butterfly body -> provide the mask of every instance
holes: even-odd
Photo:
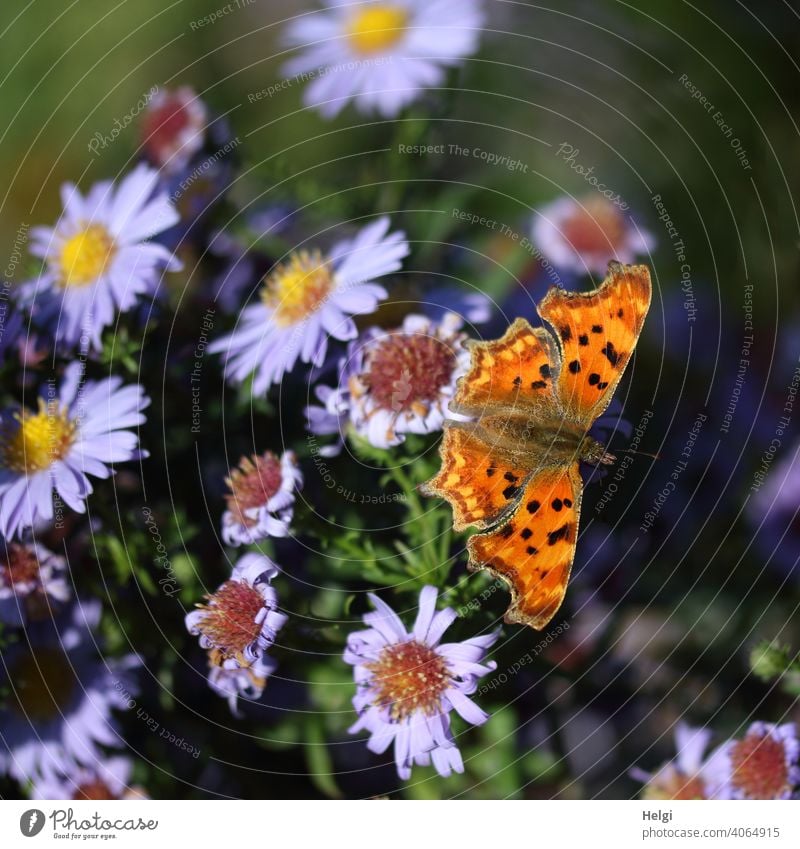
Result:
[[[513,598],[505,620],[544,628],[562,602],[574,557],[583,487],[579,464],[609,464],[614,459],[602,444],[587,434],[594,421],[605,409],[636,345],[650,302],[651,290],[648,268],[610,263],[608,277],[598,289],[581,294],[552,289],[537,308],[540,316],[552,326],[554,333],[518,317],[499,341],[471,343],[472,366],[459,383],[450,410],[470,417],[470,422],[447,422],[441,448],[442,470],[422,488],[425,493],[446,498],[453,506],[455,530],[474,527],[482,531],[469,539],[470,569],[484,568],[508,583]]]

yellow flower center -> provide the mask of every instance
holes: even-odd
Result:
[[[75,440],[77,424],[69,418],[66,408],[59,408],[55,400],[47,404],[43,399],[39,399],[39,409],[36,414],[26,410],[15,415],[16,426],[11,434],[4,433],[0,450],[0,457],[3,466],[14,471],[25,474],[41,471],[48,468],[52,463],[63,458]]]
[[[95,281],[105,269],[115,250],[113,239],[106,229],[100,225],[90,225],[67,240],[63,247],[58,261],[59,271],[59,285],[64,288],[72,286],[85,286]]]
[[[348,34],[352,45],[357,52],[363,54],[372,54],[382,52],[394,46],[403,36],[408,23],[409,15],[405,8],[388,4],[372,6],[356,14],[350,22]]]
[[[264,304],[273,311],[273,320],[278,326],[285,327],[296,324],[305,319],[320,308],[335,285],[331,272],[318,250],[311,253],[302,251],[291,256],[288,263],[279,266],[266,280],[261,296]]]

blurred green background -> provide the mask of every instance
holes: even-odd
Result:
[[[798,20],[793,4],[759,3],[758,22],[743,3],[709,2],[697,9],[685,2],[560,2],[552,7],[492,1],[481,53],[453,81],[465,91],[451,95],[456,121],[426,123],[419,135],[452,143],[478,144],[529,163],[528,174],[513,174],[467,158],[442,162],[442,178],[486,185],[511,195],[519,213],[564,189],[581,193],[585,184],[538,138],[554,146],[567,141],[609,186],[616,187],[659,239],[667,262],[670,250],[648,198],[659,192],[688,243],[694,271],[727,292],[746,271],[772,303],[777,284],[794,301],[797,278],[797,210],[793,202],[798,182],[797,84]],[[96,157],[86,147],[95,132],[108,133],[153,85],[191,84],[219,113],[225,113],[243,142],[240,153],[252,169],[236,188],[242,198],[269,187],[260,181],[305,171],[334,191],[349,188],[350,169],[332,162],[340,155],[382,146],[392,126],[362,119],[351,109],[331,124],[301,106],[299,84],[252,104],[246,96],[278,82],[286,53],[281,42],[282,20],[314,6],[300,2],[270,3],[259,0],[228,12],[211,25],[198,26],[197,21],[226,5],[220,2],[60,2],[39,0],[25,6],[3,3],[2,49],[4,125],[0,140],[0,164],[5,175],[0,238],[10,245],[20,222],[50,222],[58,212],[58,186],[67,178],[85,183],[119,173],[132,163],[137,143],[135,122]],[[740,140],[752,170],[745,170],[720,127],[679,81],[684,73],[700,89]],[[374,157],[370,164],[378,177],[392,166],[386,157]],[[480,202],[488,210],[508,200],[487,191]]]

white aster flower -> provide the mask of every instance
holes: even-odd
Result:
[[[170,251],[149,238],[175,225],[180,218],[165,193],[157,192],[158,172],[140,164],[115,187],[110,180],[95,184],[85,198],[71,182],[62,185],[61,196],[64,210],[55,227],[32,227],[30,253],[44,260],[43,271],[37,280],[22,284],[22,295],[38,321],[48,326],[63,347],[100,350],[102,330],[113,323],[118,312],[126,312],[136,305],[138,295],[155,293],[162,270],[178,270],[182,266]]]
[[[582,198],[562,197],[538,210],[533,223],[532,237],[535,247],[557,268],[577,272],[605,275],[610,259],[625,264],[633,263],[638,256],[647,255],[656,244],[651,234],[637,227],[618,205],[598,194]]]
[[[357,331],[352,316],[373,313],[379,302],[387,296],[385,289],[371,281],[398,270],[409,249],[403,232],[389,233],[390,219],[382,217],[359,231],[353,239],[340,242],[325,256],[319,251],[301,251],[293,254],[287,262],[278,266],[267,276],[260,293],[260,302],[245,307],[235,331],[210,345],[209,352],[224,354],[227,378],[238,383],[253,375],[252,392],[262,394],[294,367],[298,359],[316,366],[322,365],[326,354],[328,337],[345,341],[355,338]]]
[[[304,50],[283,69],[287,76],[318,75],[305,89],[305,104],[319,109],[324,118],[334,117],[352,98],[360,112],[392,116],[416,99],[423,89],[442,85],[447,68],[455,66],[477,49],[483,18],[480,0],[369,0],[362,2],[347,0],[326,0],[327,9],[296,19],[288,29],[288,43]]]

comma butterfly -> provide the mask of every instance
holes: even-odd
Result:
[[[472,421],[447,421],[440,451],[443,464],[438,474],[421,488],[425,494],[442,496],[452,504],[456,531],[472,526],[485,531],[469,538],[470,570],[484,568],[509,584],[512,600],[504,620],[542,629],[550,622],[562,603],[574,558],[583,486],[579,463],[610,464],[615,458],[586,432],[607,407],[637,343],[651,300],[651,285],[648,267],[610,262],[607,276],[600,287],[587,293],[551,289],[539,305],[538,313],[556,332],[533,327],[524,318],[517,318],[499,341],[471,342],[472,360],[468,372],[460,379],[450,410],[470,417]]]

